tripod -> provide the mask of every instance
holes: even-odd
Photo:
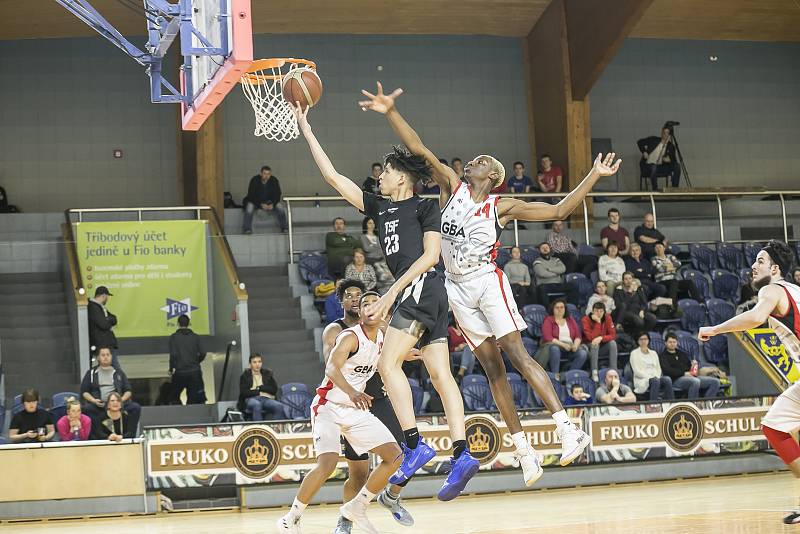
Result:
[[[677,138],[675,134],[674,126],[668,126],[670,133],[670,138],[674,145],[676,150],[676,155],[681,169],[681,173],[685,180],[688,187],[693,187],[690,178],[688,171],[686,167],[685,162],[680,149]]]

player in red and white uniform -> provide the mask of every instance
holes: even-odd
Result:
[[[381,458],[381,463],[374,469],[356,497],[339,508],[342,516],[370,534],[379,533],[366,517],[366,509],[373,497],[387,485],[389,478],[402,462],[402,452],[390,430],[369,410],[373,398],[364,391],[369,380],[376,372],[383,340],[380,318],[371,319],[363,312],[381,297],[377,292],[365,292],[360,299],[361,321],[358,325],[343,330],[337,337],[326,366],[326,375],[313,400],[311,408],[312,433],[317,465],[303,480],[289,512],[277,521],[278,532],[301,534],[299,523],[303,510],[336,468],[341,450],[341,436],[345,437],[357,454],[372,452]]]
[[[490,195],[490,191],[504,181],[505,171],[501,163],[491,156],[480,155],[465,166],[466,183],[462,183],[454,171],[443,163],[429,150],[396,109],[395,100],[402,92],[401,88],[386,96],[379,82],[377,95],[362,91],[368,99],[358,103],[361,107],[384,114],[397,134],[413,154],[424,156],[433,169],[433,177],[440,188],[440,206],[442,210],[442,255],[446,269],[448,299],[457,322],[488,376],[494,398],[511,434],[526,483],[531,486],[542,474],[538,459],[522,429],[496,340],[501,345],[513,364],[537,392],[553,416],[562,444],[561,464],[566,465],[573,461],[589,443],[588,436],[570,421],[557,396],[546,372],[528,354],[518,333],[527,327],[516,307],[509,284],[503,272],[494,263],[500,232],[511,220],[542,221],[563,219],[579,206],[585,196],[600,177],[616,173],[621,161],[614,162],[614,155],[598,156],[589,174],[569,195],[556,205],[539,202],[529,202]]]
[[[796,365],[800,365],[800,287],[786,281],[785,277],[790,274],[793,260],[793,252],[787,244],[773,239],[758,254],[752,266],[752,287],[758,291],[758,302],[753,308],[718,325],[700,328],[699,339],[705,341],[714,336],[731,332],[745,331],[768,323],[781,340],[788,356],[792,358]],[[800,446],[790,434],[800,429],[800,382],[796,382],[778,397],[762,420],[762,430],[769,442],[796,478],[800,478]],[[800,524],[800,511],[794,511],[783,519],[786,524]]]

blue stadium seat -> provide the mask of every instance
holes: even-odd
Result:
[[[547,315],[546,311],[542,305],[532,304],[533,305],[528,305],[523,308],[523,312],[524,318],[528,326],[528,333],[534,338],[538,340],[542,337],[541,328],[544,320]]]
[[[565,282],[577,287],[579,304],[583,309],[588,302],[594,290],[594,285],[583,273],[570,273],[565,275]]]
[[[710,285],[708,280],[702,272],[694,269],[687,269],[683,271],[683,278],[686,280],[690,280],[694,282],[699,292],[703,299],[707,299],[711,296]]]
[[[299,260],[299,268],[301,276],[305,282],[310,284],[317,280],[331,280],[332,278],[329,274],[327,268],[327,259],[317,252],[302,254]]]
[[[649,332],[650,338],[649,348],[659,354],[663,353],[665,346],[664,341],[661,335],[657,332],[652,331]]]
[[[571,303],[567,303],[567,311],[568,315],[572,317],[576,322],[578,326],[579,330],[582,330],[581,321],[583,314],[579,308],[575,305]]]
[[[535,355],[538,349],[538,343],[530,337],[522,337],[522,341],[525,348],[529,355],[532,357]]]
[[[567,380],[565,383],[565,395],[568,396],[574,384],[579,384],[583,388],[584,392],[589,394],[591,398],[590,403],[595,401],[596,384],[590,378],[586,377],[579,377],[572,380]]]
[[[735,313],[735,308],[733,304],[719,298],[710,298],[706,300],[706,305],[710,322],[714,325],[719,324],[733,317]]]
[[[24,408],[22,401],[22,396],[21,394],[14,397],[12,406],[11,411],[12,416],[22,411]]]
[[[539,254],[538,249],[532,246],[522,246],[521,249],[521,261],[526,264],[530,268],[528,269],[532,268],[534,261],[539,258]]]
[[[493,406],[493,400],[487,378],[482,375],[472,374],[464,377],[461,386],[461,390],[464,400],[464,406],[467,411],[490,411]]]
[[[692,332],[681,331],[677,331],[676,334],[678,338],[678,348],[682,351],[687,353],[693,359],[700,360],[700,347],[699,342]]]
[[[593,246],[589,245],[585,243],[581,243],[578,247],[578,251],[579,255],[593,256],[598,257],[599,255],[597,249]]]
[[[286,395],[298,391],[309,393],[307,385],[303,383],[299,383],[293,382],[295,383],[287,383],[282,385],[280,389],[281,391],[281,396]]]
[[[519,409],[525,409],[532,408],[533,406],[528,386],[519,374],[515,373],[507,373],[508,380],[512,390],[515,406]]]
[[[287,419],[306,419],[310,418],[310,407],[313,399],[307,391],[298,390],[290,392],[287,394],[283,395],[280,401],[284,406],[285,415]]]
[[[699,303],[691,299],[681,299],[678,304],[678,306],[682,311],[681,326],[684,330],[692,332],[697,332],[701,326],[704,326],[708,324],[705,308]]]
[[[548,371],[548,375],[558,397],[562,402],[565,398],[565,391],[563,385],[556,379],[554,374]],[[544,407],[544,403],[536,391],[532,388],[533,395],[537,406]]]
[[[727,336],[723,335],[719,335],[711,338],[702,344],[702,351],[706,361],[717,366],[721,363],[726,364],[728,361],[728,351]]]
[[[745,267],[751,267],[755,261],[757,255],[763,247],[765,243],[755,242],[749,242],[744,245],[743,250],[744,257],[746,262]]]
[[[510,251],[506,248],[500,247],[497,251],[497,255],[495,259],[495,264],[502,269],[507,263],[511,258]]]
[[[0,436],[0,445],[8,444],[9,442],[7,438]]]
[[[588,371],[577,369],[579,370],[569,370],[563,373],[562,376],[565,384],[569,384],[572,381],[576,381],[582,378],[590,378]]]
[[[61,392],[53,395],[52,398],[52,406],[53,408],[65,406],[66,401],[69,397],[73,397],[76,400],[80,401],[81,395],[77,393],[71,392]]]
[[[599,369],[598,373],[599,381],[599,385],[603,385],[605,382],[606,373],[608,372],[610,368],[604,367]],[[622,369],[617,369],[618,376],[620,377],[620,381],[623,382],[624,374]]]
[[[728,271],[720,269],[716,269],[712,271],[712,280],[714,296],[734,303],[739,301],[739,297],[740,283],[738,275]]]
[[[752,279],[752,271],[751,267],[744,267],[738,271],[739,280],[740,286],[743,286],[751,283]]]
[[[689,247],[692,264],[694,268],[703,272],[709,272],[716,267],[716,255],[713,250],[703,245],[697,244],[691,244]]]
[[[745,262],[744,254],[739,246],[731,244],[720,244],[717,249],[717,259],[719,267],[731,272],[737,272],[739,268],[743,267]]]

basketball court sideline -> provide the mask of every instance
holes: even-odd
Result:
[[[569,533],[614,534],[686,534],[720,532],[731,533],[766,534],[795,532],[795,528],[780,523],[784,513],[795,506],[800,485],[784,472],[767,474],[558,490],[537,491],[508,494],[465,496],[450,503],[442,503],[434,499],[408,500],[408,507],[415,516],[416,526],[409,528],[400,526],[375,502],[368,512],[381,533],[443,534],[558,534]],[[177,513],[154,516],[43,522],[4,525],[3,532],[79,534],[114,532],[118,534],[146,534],[271,532],[275,521],[285,513],[285,508],[244,511]],[[338,515],[337,505],[311,506],[303,517],[302,529],[305,534],[328,534],[333,531]]]

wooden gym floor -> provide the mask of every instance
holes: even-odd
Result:
[[[434,534],[670,534],[719,533],[764,534],[800,532],[800,526],[785,526],[781,522],[784,513],[797,505],[800,486],[788,473],[770,474],[560,490],[551,490],[492,495],[462,497],[450,503],[441,503],[433,499],[414,500],[406,502],[416,519],[415,527],[405,528],[395,523],[384,509],[374,502],[370,510],[370,516],[381,533]],[[286,508],[268,510],[176,513],[153,516],[43,522],[3,525],[3,533],[116,534],[239,533],[274,533],[274,522],[285,512]],[[314,506],[307,510],[301,523],[304,534],[332,534],[338,513],[335,506]]]

